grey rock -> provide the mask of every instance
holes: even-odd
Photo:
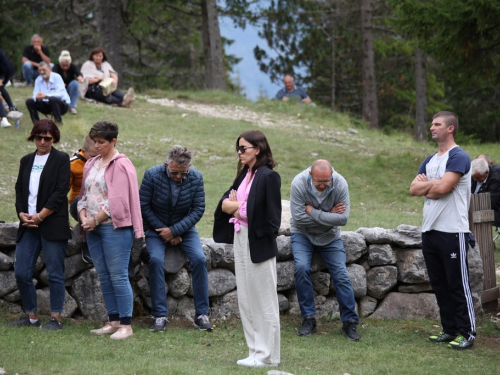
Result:
[[[286,200],[282,200],[281,202],[282,204],[282,208],[281,223],[279,231],[278,230],[278,235],[282,235],[289,236],[291,235],[290,220],[291,220],[290,201]]]
[[[233,245],[231,244],[216,243],[213,239],[209,239],[203,238],[202,241],[203,246],[207,248],[210,251],[211,267],[218,268],[222,268],[227,269],[234,272],[234,256]]]
[[[368,248],[368,263],[371,267],[375,266],[388,265],[396,264],[396,257],[395,253],[390,245],[386,244],[371,244]]]
[[[177,299],[177,301],[176,314],[184,317],[191,321],[193,321],[195,314],[194,302],[193,299],[186,296],[181,296],[181,297]]]
[[[281,312],[286,311],[289,307],[289,303],[288,299],[283,295],[284,294],[278,293],[278,299],[279,311]]]
[[[375,267],[371,269],[367,272],[367,295],[371,296],[375,298],[380,299],[384,298],[387,293],[397,284],[397,268],[394,266],[382,266],[380,267]]]
[[[421,284],[402,284],[398,285],[398,292],[403,293],[413,293],[430,292],[432,291],[432,287],[431,287],[430,283],[423,283]]]
[[[225,269],[213,269],[208,272],[208,293],[209,297],[221,296],[235,289],[236,287],[236,278],[234,274],[230,271]]]
[[[467,255],[469,274],[469,282],[471,290],[472,297],[474,304],[475,311],[477,316],[481,315],[483,311],[481,300],[481,296],[483,289],[484,277],[484,273],[482,260],[478,243],[477,242],[475,248],[469,248]]]
[[[319,272],[313,272],[315,273],[311,273],[311,279],[313,287],[314,290],[320,295],[325,295],[325,296],[329,294],[330,284],[330,275],[329,273]]]
[[[38,310],[41,314],[46,315],[50,315],[51,311],[50,304],[50,296],[49,287],[45,287],[44,289],[36,289]],[[77,310],[78,306],[75,300],[65,291],[65,296],[63,310],[61,313],[61,317],[68,318],[72,316]]]
[[[72,289],[72,297],[75,299],[82,314],[87,319],[97,321],[104,321],[108,320],[108,316],[101,290],[97,272],[94,268],[85,271],[77,277],[74,281]]]
[[[0,272],[0,297],[2,297],[8,294],[9,294],[17,289],[17,285],[15,277],[14,271],[3,271],[5,272]]]
[[[0,223],[0,249],[11,247],[15,247],[16,243],[17,234],[19,226],[19,222],[15,222],[11,223]]]
[[[328,318],[328,320],[333,320],[340,319],[340,314],[339,305],[336,297],[331,297],[318,296],[315,297],[316,311],[316,319],[324,318]]]
[[[167,295],[167,302],[168,312],[170,315],[177,314],[177,312],[178,300],[170,295]]]
[[[221,297],[216,297],[213,302],[213,305],[211,309],[211,318],[216,319],[226,319],[232,316],[239,314],[238,301],[237,294],[237,290],[234,290],[226,294]]]
[[[366,296],[367,290],[367,278],[365,268],[358,264],[351,264],[347,266],[347,269],[355,297],[360,298]]]
[[[166,273],[172,274],[176,274],[188,263],[188,259],[182,250],[177,246],[168,246],[165,255],[164,269]]]
[[[134,238],[133,246],[132,246],[130,258],[131,258],[131,261],[134,266],[138,265],[140,263],[141,257],[143,251],[147,251],[145,243],[144,238],[140,237],[142,238]]]
[[[294,261],[286,261],[284,262],[280,262],[276,264],[277,272],[277,290],[282,291],[287,290],[293,288],[295,284],[294,281]]]
[[[72,256],[65,258],[64,262],[65,266],[64,276],[65,280],[69,279],[82,272],[87,269],[92,268],[93,266],[84,262],[80,254],[76,254]]]
[[[6,271],[12,268],[12,267],[14,263],[14,259],[1,252],[0,253],[0,271]]]
[[[169,289],[169,293],[174,297],[184,296],[189,290],[191,282],[189,275],[186,269],[182,268],[179,272],[173,275],[171,274],[167,275],[166,280]]]
[[[289,260],[293,258],[293,256],[291,248],[290,237],[288,236],[281,235],[276,238],[278,250],[277,261],[282,261]]]
[[[21,301],[21,297],[20,293],[18,289],[17,289],[13,291],[13,292],[2,297],[5,300],[9,302],[14,302]],[[38,280],[36,279],[32,279],[34,286],[36,287],[38,283]]]
[[[319,252],[315,251],[313,254],[311,261],[311,272],[316,272],[322,270],[327,270],[327,266]]]
[[[20,314],[24,311],[22,309],[19,305],[0,299],[0,311],[4,311],[10,314]]]
[[[359,306],[360,312],[360,316],[364,318],[370,316],[375,311],[378,301],[374,298],[369,296],[365,296],[360,299]]]
[[[81,234],[80,233],[80,224],[78,224],[73,227],[71,231],[72,233],[72,237],[68,242],[68,244],[66,250],[66,256],[71,256],[80,253],[83,240],[83,238]]]
[[[376,310],[370,317],[374,319],[386,319],[403,320],[425,319],[439,320],[439,311],[435,296],[434,294],[424,293],[414,294],[393,292],[388,294]]]
[[[344,246],[346,254],[346,263],[350,263],[354,262],[360,258],[364,254],[367,252],[367,248],[364,236],[359,233],[348,231],[342,231],[341,236]]]
[[[288,313],[292,315],[301,315],[300,306],[298,302],[298,300],[295,289],[294,289],[289,292],[288,296],[288,300],[289,306]]]
[[[371,244],[388,244],[392,243],[393,239],[393,235],[391,230],[384,229],[379,227],[369,228],[362,227],[358,229],[357,228],[356,232],[361,234],[364,236],[366,243]]]
[[[393,233],[393,243],[403,248],[421,248],[422,244],[421,231],[421,227],[402,224],[403,225],[399,225]]]
[[[409,284],[414,284],[429,283],[429,278],[424,257],[421,249],[407,250],[399,249],[397,252],[398,281]]]

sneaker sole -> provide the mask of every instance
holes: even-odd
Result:
[[[311,332],[312,333],[301,333],[298,331],[297,330],[297,335],[299,336],[303,336],[307,337],[312,335],[313,334],[317,332],[317,329],[313,329]]]
[[[343,336],[349,340],[352,341],[360,341],[361,339],[362,338],[356,339],[355,339],[348,337],[348,335],[343,331],[341,331]]]

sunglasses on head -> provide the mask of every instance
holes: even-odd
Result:
[[[47,142],[51,142],[53,139],[53,137],[47,136],[35,135],[35,139],[39,141],[45,140],[43,141]]]

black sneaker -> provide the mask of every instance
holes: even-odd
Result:
[[[464,336],[460,335],[448,344],[448,347],[451,348],[458,350],[462,350],[470,348],[473,346],[474,339],[466,339]]]
[[[55,331],[62,330],[62,322],[61,322],[57,319],[53,317],[51,317],[49,321],[46,325],[43,326],[43,329],[48,330],[53,330]]]
[[[12,111],[18,111],[17,107],[14,105],[9,107],[9,112]]]
[[[155,319],[155,320],[154,324],[150,327],[150,331],[157,332],[164,332],[165,330],[166,324],[168,323],[168,319],[165,317],[158,317],[153,319]]]
[[[213,329],[213,325],[211,324],[208,316],[204,314],[200,315],[198,315],[194,320],[194,324],[198,329],[206,331],[212,331]]]
[[[300,330],[296,333],[300,336],[309,336],[317,331],[317,325],[316,320],[313,316],[309,318],[305,318],[303,321],[302,326]]]
[[[82,259],[85,263],[93,265],[93,262],[89,251],[87,242],[82,242],[81,251],[82,249]]]
[[[342,334],[348,339],[354,341],[359,341],[361,338],[358,332],[356,326],[358,325],[353,321],[349,321],[345,323],[344,322],[342,329]]]
[[[432,335],[428,337],[428,341],[435,343],[448,343],[454,340],[456,336],[447,334],[443,330],[436,335]]]
[[[9,323],[10,326],[17,327],[21,327],[25,326],[32,327],[37,327],[37,328],[41,327],[41,321],[39,318],[36,322],[32,323],[27,315],[26,317],[21,317],[19,320],[12,322]]]

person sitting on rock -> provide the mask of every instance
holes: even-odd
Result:
[[[312,101],[303,88],[294,85],[294,78],[290,75],[285,75],[283,80],[285,87],[277,92],[275,99],[283,101],[287,101],[291,100],[306,104],[311,104]]]
[[[155,320],[150,330],[154,332],[163,332],[168,321],[167,316],[168,312],[165,285],[164,265],[165,261],[165,253],[170,246],[178,246],[188,257],[192,270],[192,284],[195,308],[194,325],[201,330],[212,331],[213,327],[209,320],[208,273],[206,263],[206,259],[195,224],[201,219],[205,210],[205,194],[202,173],[190,167],[192,158],[190,151],[181,146],[174,146],[169,152],[165,163],[149,168],[145,173],[140,189],[140,202],[146,240],[146,246],[150,256],[149,267],[149,280],[151,292],[152,314]]]
[[[39,76],[39,64],[43,61],[50,65],[51,61],[49,50],[47,47],[43,46],[43,41],[42,37],[38,34],[34,34],[31,39],[31,45],[25,47],[23,52],[22,63],[23,63],[22,70],[22,74],[28,85],[29,84],[33,84],[34,80]]]
[[[76,109],[79,92],[80,83],[83,83],[83,75],[75,64],[73,64],[69,51],[62,51],[59,57],[59,64],[55,64],[52,71],[59,74],[62,78],[64,82],[67,91],[70,98],[70,106],[69,110],[71,114],[78,114]]]

